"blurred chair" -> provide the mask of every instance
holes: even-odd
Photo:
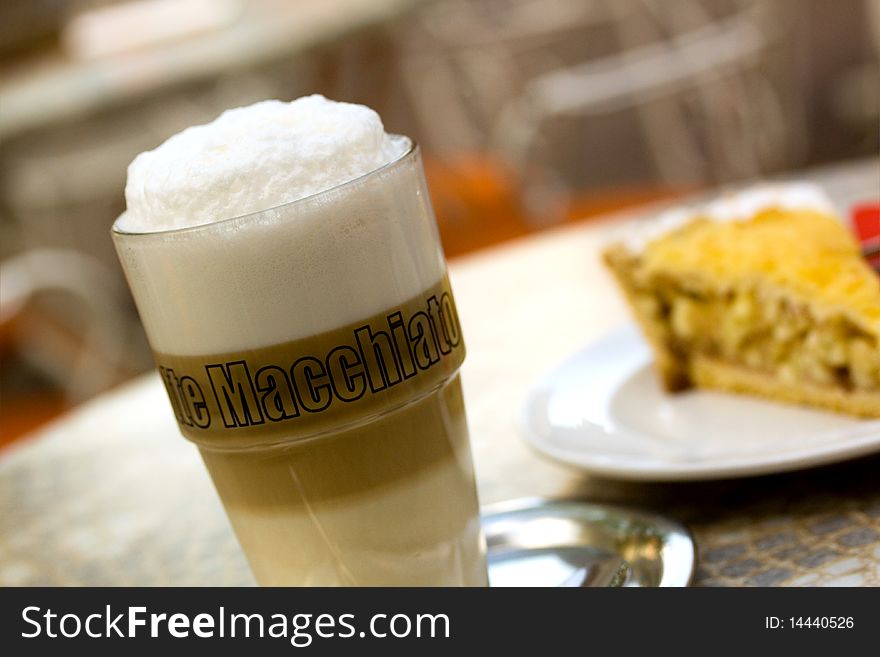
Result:
[[[0,262],[0,333],[19,353],[63,391],[66,401],[71,404],[84,400],[120,380],[126,348],[133,328],[119,308],[124,305],[117,275],[97,259],[69,249],[34,249]],[[38,300],[50,295],[65,306],[64,313],[48,313],[38,307]]]
[[[529,219],[533,224],[554,220],[553,209],[589,182],[578,168],[591,159],[606,157],[619,161],[624,184],[627,167],[635,181],[657,179],[670,186],[707,184],[748,177],[798,163],[804,148],[803,99],[796,78],[773,58],[798,10],[791,4],[750,0],[678,0],[672,3],[647,0],[509,0],[505,1],[453,0],[424,13],[420,29],[403,36],[401,65],[406,86],[430,149],[436,152],[488,152],[498,155],[519,177]],[[610,115],[629,112],[633,124],[626,144],[616,135],[589,131]],[[547,147],[551,125],[565,124],[561,141]],[[563,155],[567,143],[583,144],[587,134],[591,140],[579,155]],[[614,149],[628,149],[628,157]]]

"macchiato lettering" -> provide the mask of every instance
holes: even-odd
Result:
[[[432,330],[438,345],[440,352],[445,355],[451,351],[452,347],[446,336],[447,331],[442,322],[442,312],[436,296],[432,296],[428,301],[428,314],[431,322]],[[440,319],[441,331],[437,331],[437,323]]]
[[[182,410],[181,404],[177,392],[176,377],[174,377],[173,369],[159,366],[160,375],[172,406],[173,411],[178,422],[181,424],[186,424],[186,417]]]
[[[257,389],[263,393],[260,401],[263,412],[269,420],[275,422],[299,416],[299,411],[292,387],[286,371],[282,368],[275,365],[270,365],[262,368],[256,373],[255,382]]]
[[[207,366],[206,371],[218,405],[224,425],[228,428],[249,426],[263,423],[264,419],[256,397],[256,392],[245,360],[240,360],[224,364]]]
[[[312,418],[326,414],[354,418],[380,410],[381,405],[409,392],[401,392],[404,388],[414,386],[428,392],[442,380],[445,372],[461,363],[464,353],[458,320],[447,282],[443,280],[417,297],[392,310],[335,331],[281,345],[212,357],[185,357],[156,354],[161,375],[178,421],[185,434],[198,440],[210,426],[213,435],[228,430],[262,426],[268,431],[272,425],[289,422],[317,426]],[[212,415],[219,418],[212,428]],[[437,375],[427,374],[434,367]],[[284,425],[288,431],[294,425]]]
[[[388,334],[381,330],[374,333],[369,325],[355,329],[355,335],[363,362],[366,364],[367,373],[372,392],[377,392],[400,382],[401,378],[398,362],[399,358]]]
[[[297,360],[291,368],[293,383],[302,407],[309,412],[319,412],[325,410],[330,404],[332,400],[331,386],[323,363],[315,357],[307,356]]]
[[[440,355],[433,326],[427,314],[421,311],[414,314],[409,323],[408,328],[409,336],[413,345],[413,351],[416,362],[420,369],[426,370],[439,361]]]
[[[414,362],[411,345],[407,333],[402,313],[398,311],[390,314],[387,317],[389,328],[393,337],[395,349],[400,360],[401,368],[404,378],[408,379],[417,373],[417,369]]]
[[[202,391],[198,383],[191,376],[183,376],[178,380],[180,390],[185,402],[185,408],[188,418],[199,428],[207,428],[210,424],[210,418]]]
[[[453,348],[458,346],[461,340],[461,335],[460,328],[458,324],[457,315],[454,309],[452,298],[449,292],[444,291],[441,297],[441,308],[440,313],[443,331],[447,341]]]
[[[366,380],[365,371],[359,353],[351,347],[345,346],[340,346],[333,349],[327,356],[327,370],[330,377],[335,395],[341,400],[347,402],[356,401],[362,397],[366,389]]]
[[[179,423],[191,427],[207,428],[210,424],[210,417],[201,388],[197,382],[190,376],[185,376],[178,378],[172,368],[160,367],[160,374],[170,399],[175,416]]]

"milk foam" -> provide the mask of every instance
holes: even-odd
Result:
[[[127,193],[130,208],[116,223],[115,242],[151,346],[158,352],[180,355],[211,355],[262,347],[315,335],[391,309],[439,282],[446,270],[417,154],[401,155],[412,147],[408,139],[386,135],[377,114],[366,108],[334,103],[320,97],[309,97],[287,104],[271,101],[224,113],[215,123],[188,130],[132,162]],[[167,231],[168,226],[193,226],[186,230]],[[145,229],[153,232],[129,235],[123,233]],[[375,175],[357,178],[380,167]],[[248,215],[267,206],[273,209]],[[308,196],[331,188],[326,194]]]
[[[365,106],[331,101],[319,95],[312,95],[287,103],[273,99],[226,111],[210,124],[191,127],[173,136],[155,149],[139,154],[128,168],[128,178],[125,191],[127,210],[117,223],[117,228],[127,232],[149,232],[198,225],[259,211],[302,198],[356,178],[378,168],[403,154],[407,144],[386,134],[379,114]]]

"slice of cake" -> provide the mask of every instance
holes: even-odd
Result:
[[[654,353],[656,367],[667,390],[675,391],[694,386],[746,393],[868,417],[880,417],[880,276],[868,266],[849,230],[835,216],[830,203],[819,188],[802,183],[758,187],[723,198],[704,207],[667,214],[642,232],[639,239],[616,244],[605,250],[604,257],[619,282]]]

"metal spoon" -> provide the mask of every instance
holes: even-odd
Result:
[[[613,555],[597,559],[586,566],[577,568],[558,585],[562,587],[614,587],[623,586],[630,572],[630,566],[625,560]]]

